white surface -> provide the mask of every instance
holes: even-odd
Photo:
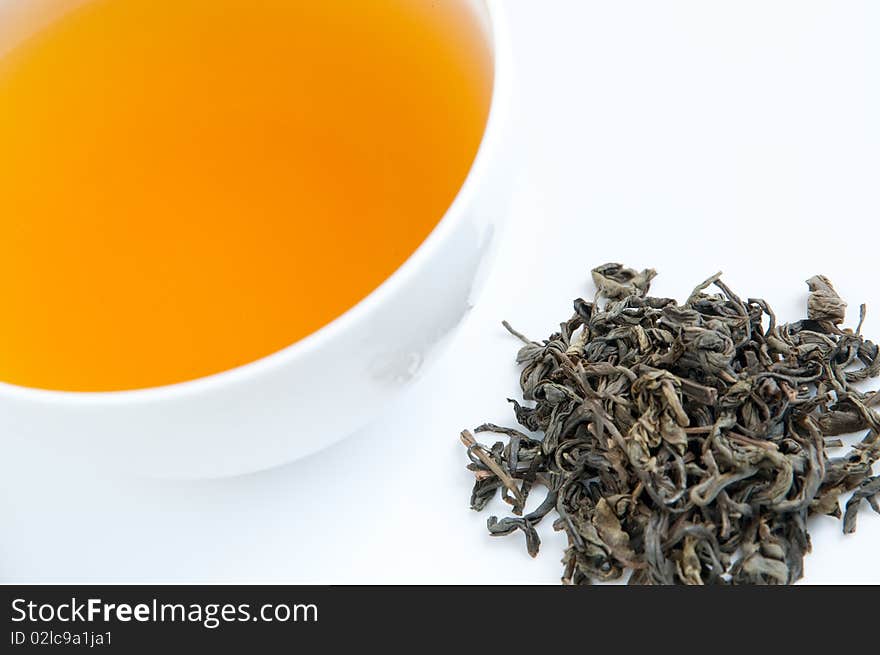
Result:
[[[503,317],[538,339],[569,314],[571,298],[592,292],[587,270],[610,259],[659,269],[655,292],[684,298],[696,282],[721,268],[733,289],[767,298],[783,320],[801,318],[806,297],[805,279],[817,272],[828,274],[851,305],[870,304],[865,333],[880,338],[880,295],[875,266],[880,195],[880,5],[874,2],[588,2],[581,0],[508,0],[519,68],[520,106],[528,150],[514,214],[480,304],[470,315],[447,354],[383,419],[356,435],[306,460],[266,473],[208,483],[172,483],[110,478],[83,465],[71,470],[55,455],[24,441],[0,458],[0,578],[4,581],[166,581],[334,583],[455,583],[558,582],[563,538],[542,524],[543,550],[535,561],[525,554],[521,534],[494,540],[485,531],[486,516],[467,509],[471,480],[457,432],[485,421],[512,422],[505,398],[517,393],[516,343],[498,326]],[[814,552],[806,560],[806,583],[880,583],[880,517],[865,509],[855,535],[843,536],[838,522],[823,517],[812,522]],[[830,225],[840,229],[832,238],[824,236]]]

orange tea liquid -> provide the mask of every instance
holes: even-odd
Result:
[[[241,365],[281,349],[333,320],[375,289],[419,246],[448,208],[470,168],[482,136],[490,104],[492,61],[479,23],[461,0],[92,0],[58,18],[0,55],[0,381],[38,388],[89,391],[142,388],[188,380]]]

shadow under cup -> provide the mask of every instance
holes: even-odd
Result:
[[[173,21],[148,0],[92,0],[45,26],[0,56],[0,141],[12,144],[0,170],[0,230],[4,247],[0,279],[8,317],[0,335],[8,348],[0,372],[0,429],[11,438],[41,439],[87,459],[161,475],[192,477],[227,475],[266,468],[318,450],[364,424],[420,371],[471,306],[510,192],[510,158],[505,155],[509,80],[500,2],[390,0],[364,4],[363,15],[353,16],[336,3],[266,3],[282,14],[263,15],[243,0],[167,2]],[[313,36],[290,39],[291,16]],[[338,36],[335,48],[319,37],[318,26]],[[47,88],[58,97],[31,111]],[[168,32],[158,41],[148,27]],[[0,0],[0,16],[14,3]]]

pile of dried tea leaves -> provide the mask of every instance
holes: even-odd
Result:
[[[573,585],[619,578],[628,570],[633,584],[790,584],[802,577],[804,555],[811,549],[806,520],[811,513],[840,517],[839,496],[855,490],[842,513],[844,532],[853,532],[863,499],[879,512],[880,476],[872,476],[872,465],[880,456],[880,416],[875,410],[880,393],[860,392],[855,385],[880,374],[878,346],[862,337],[861,330],[840,329],[847,306],[822,275],[809,279],[808,319],[780,325],[764,300],[739,298],[715,275],[698,286],[684,304],[647,295],[654,270],[639,272],[608,263],[591,272],[598,291],[595,301],[575,300],[573,317],[543,343],[532,342],[504,325],[525,343],[518,355],[523,396],[532,407],[512,401],[517,421],[531,433],[543,433],[542,439],[487,423],[475,432],[505,434],[507,442],[484,447],[467,431],[462,434],[476,479],[471,500],[473,509],[482,510],[499,489],[515,516],[487,521],[492,536],[523,531],[529,553],[536,556],[541,542],[533,526],[555,511],[555,528],[568,534],[562,581]],[[529,493],[539,485],[548,491],[540,507],[523,516]],[[836,457],[828,454],[846,448],[838,435],[867,431],[860,441]]]

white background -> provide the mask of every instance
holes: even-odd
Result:
[[[542,524],[543,551],[536,560],[526,556],[521,535],[498,539],[486,535],[484,514],[467,509],[471,480],[457,432],[485,421],[513,423],[505,398],[518,392],[514,342],[498,325],[504,317],[535,338],[543,338],[568,316],[574,296],[592,294],[588,270],[608,260],[659,270],[653,291],[681,298],[706,276],[723,269],[732,288],[747,296],[765,296],[785,321],[803,317],[807,277],[824,272],[851,303],[851,322],[861,301],[870,304],[866,333],[880,337],[880,289],[876,267],[880,185],[880,3],[868,1],[590,2],[583,0],[507,0],[517,59],[522,171],[513,213],[487,288],[447,353],[379,422],[318,455],[269,472],[224,481],[172,483],[135,479],[60,460],[33,442],[17,442],[0,459],[0,579],[4,582],[132,582],[461,583],[558,582],[564,538]],[[838,522],[824,516],[812,521],[814,553],[806,558],[806,583],[880,583],[880,518],[865,507],[856,535],[843,536]]]

